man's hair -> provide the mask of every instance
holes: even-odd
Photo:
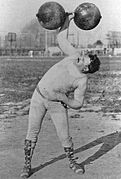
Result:
[[[88,66],[88,69],[90,69],[84,72],[85,73],[87,74],[88,73],[94,73],[99,70],[100,66],[100,64],[101,64],[99,59],[96,54],[94,55],[90,54],[88,55],[89,57],[91,62]]]

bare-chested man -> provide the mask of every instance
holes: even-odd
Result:
[[[72,139],[69,132],[68,108],[71,108],[77,110],[81,108],[83,104],[85,93],[87,86],[87,79],[88,81],[87,74],[89,73],[93,73],[99,70],[100,62],[96,55],[85,56],[81,56],[79,52],[71,45],[67,38],[67,30],[69,26],[70,21],[72,18],[69,21],[69,16],[67,13],[67,17],[57,36],[58,43],[63,52],[68,55],[68,56],[56,64],[48,70],[39,82],[33,94],[31,101],[29,115],[29,121],[27,135],[25,141],[25,162],[23,170],[21,176],[27,179],[31,174],[31,161],[33,153],[38,137],[41,127],[43,119],[47,111],[48,111],[55,126],[58,136],[66,154],[69,161],[69,165],[72,170],[77,173],[83,173],[83,168],[79,165],[74,157],[73,148],[73,144]],[[73,99],[68,97],[71,92],[75,93]]]

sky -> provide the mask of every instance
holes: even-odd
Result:
[[[105,40],[107,31],[112,30],[117,31],[121,31],[121,0],[53,0],[61,4],[67,12],[73,12],[78,5],[83,3],[86,2],[94,3],[99,9],[103,18],[101,20],[97,27],[90,31],[85,31],[81,30],[72,22],[70,26],[70,33],[74,31],[75,35],[78,31],[80,35],[80,39],[79,40],[85,43],[92,42],[90,41],[94,41],[97,39]],[[0,35],[2,34],[6,34],[9,32],[14,32],[19,33],[23,27],[33,19],[36,18],[36,14],[38,10],[42,4],[49,1],[54,1],[52,0],[4,0],[0,0]]]

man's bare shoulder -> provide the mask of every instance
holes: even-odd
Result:
[[[68,65],[75,61],[77,58],[78,60],[79,54],[77,52],[75,55],[67,56],[59,62],[57,63],[59,64]]]

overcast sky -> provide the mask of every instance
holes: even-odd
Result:
[[[78,28],[77,28],[72,22],[70,31],[74,30],[79,31],[79,33],[83,36],[83,40],[88,41],[94,39],[104,39],[105,37],[104,33],[105,34],[108,30],[112,30],[121,31],[121,0],[54,0],[59,3],[64,7],[66,11],[74,11],[75,8],[80,4],[84,2],[91,2],[95,4],[100,10],[102,17],[102,18],[98,26],[94,29],[90,31],[83,31]],[[40,6],[47,1],[51,1],[53,0],[49,0],[45,1],[46,0],[0,0],[0,34],[11,32],[20,32],[20,31],[25,24],[30,22],[32,19],[36,18],[36,13],[37,13]]]

